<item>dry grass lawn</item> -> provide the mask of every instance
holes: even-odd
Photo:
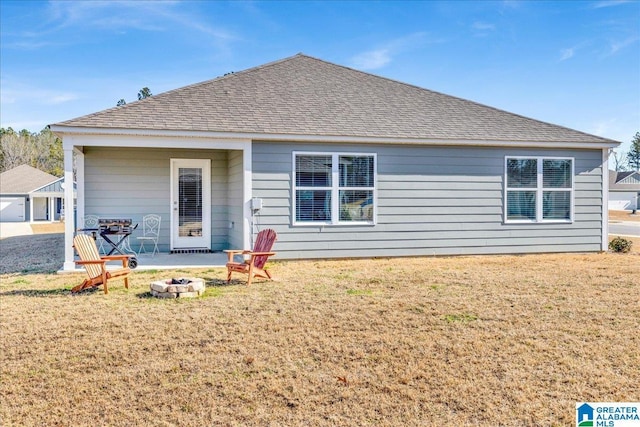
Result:
[[[640,212],[633,215],[631,211],[615,211],[611,210],[613,211],[609,211],[609,219],[613,221],[625,221],[640,222]]]
[[[121,280],[114,280],[106,297],[100,290],[72,296],[68,290],[82,279],[79,275],[54,275],[63,258],[32,264],[58,234],[24,237],[36,240],[35,253],[24,254],[24,244],[14,243],[13,252],[23,250],[22,257],[10,258],[27,266],[4,266],[0,279],[0,423],[4,426],[202,426],[206,425],[417,426],[431,425],[480,426],[563,426],[575,424],[575,401],[639,401],[640,395],[640,238],[631,254],[583,254],[280,262],[270,264],[278,282],[258,281],[249,288],[237,280],[226,286],[222,269],[133,273],[131,289],[125,291]],[[163,277],[201,276],[208,282],[205,296],[192,300],[160,300],[148,297],[149,282]],[[8,262],[4,246],[2,264]]]

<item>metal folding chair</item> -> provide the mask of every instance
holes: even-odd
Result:
[[[160,232],[161,216],[154,214],[149,214],[144,216],[142,222],[143,228],[143,232],[142,236],[138,236],[137,239],[140,244],[138,254],[146,253],[145,243],[152,244],[152,256],[159,252],[158,246],[159,232]]]
[[[99,217],[96,215],[85,215],[83,219],[83,224],[82,231],[87,233],[91,230],[90,232],[95,239],[98,250],[100,254],[105,254],[104,244],[104,240],[99,234]]]

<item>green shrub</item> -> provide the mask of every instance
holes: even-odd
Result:
[[[615,252],[626,253],[630,251],[632,246],[632,241],[625,239],[621,237],[617,237],[609,242],[609,249]]]

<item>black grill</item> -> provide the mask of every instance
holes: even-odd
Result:
[[[99,234],[131,234],[133,229],[131,228],[132,220],[130,219],[99,219]]]

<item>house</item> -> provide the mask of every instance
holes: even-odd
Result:
[[[55,176],[25,164],[0,173],[0,222],[27,222],[45,221],[52,222],[61,220],[64,212],[63,206],[64,194],[64,179]]]
[[[137,223],[145,213],[161,214],[160,251],[204,250],[216,251],[232,247],[249,248],[258,229],[269,227],[278,231],[277,251],[279,259],[589,251],[607,250],[607,162],[609,151],[619,142],[573,130],[299,54],[291,57],[157,95],[146,99],[52,125],[51,129],[64,141],[66,175],[72,175],[72,154],[77,155],[78,219],[86,214],[131,218]],[[65,268],[72,268],[72,225],[67,224]]]
[[[577,408],[577,426],[593,426],[594,414],[594,408],[588,404],[586,402]]]
[[[622,172],[609,170],[609,209],[614,210],[630,210],[634,211],[640,208],[640,172],[636,171],[626,171]]]

